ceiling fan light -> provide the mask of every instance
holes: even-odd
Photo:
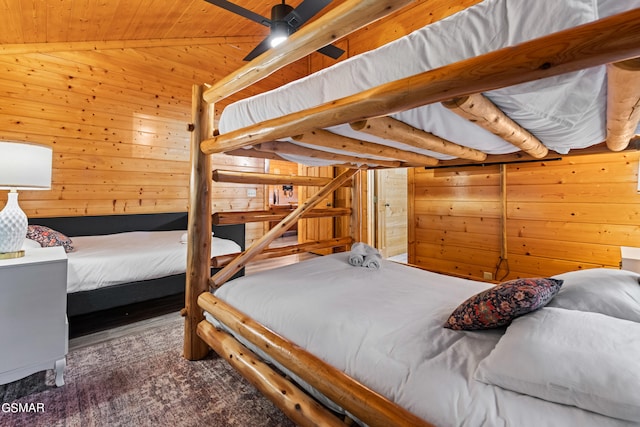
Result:
[[[284,19],[283,14],[292,7],[284,4],[274,6],[274,10],[272,10],[272,20],[270,30],[270,44],[272,48],[280,44],[290,35],[291,31],[290,27]],[[279,13],[276,13],[275,10],[279,10]]]
[[[277,46],[284,42],[287,38],[287,36],[271,36],[270,39],[270,44],[272,48]]]

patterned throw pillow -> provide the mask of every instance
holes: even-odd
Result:
[[[37,241],[42,247],[64,246],[65,252],[71,252],[74,248],[71,239],[65,235],[59,232],[45,226],[33,225],[29,225],[28,228],[26,238]]]
[[[525,279],[517,279],[505,282],[472,296],[455,309],[444,326],[456,330],[474,330],[494,328],[507,325],[515,318],[533,311],[546,305],[558,292],[563,282],[562,280],[547,278],[527,278]]]

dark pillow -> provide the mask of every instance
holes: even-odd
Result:
[[[43,247],[63,246],[66,252],[71,252],[74,248],[71,239],[65,235],[59,232],[45,226],[33,225],[29,225],[28,228],[26,238],[36,241]]]
[[[469,298],[454,310],[444,326],[456,330],[474,330],[494,328],[507,325],[515,318],[533,311],[546,305],[558,292],[563,282],[562,280],[547,278],[524,278],[504,282],[477,294]]]

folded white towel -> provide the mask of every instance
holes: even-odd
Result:
[[[380,269],[382,257],[376,249],[362,242],[357,242],[352,245],[348,260],[350,265],[358,267],[365,267],[373,269]]]
[[[360,254],[351,252],[348,259],[349,264],[353,266],[358,267],[362,266],[362,265],[364,261],[364,256]]]
[[[366,268],[375,269],[380,269],[382,266],[382,258],[380,254],[378,253],[371,253],[367,255],[364,258],[362,266]]]

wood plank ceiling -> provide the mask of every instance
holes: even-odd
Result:
[[[123,0],[108,1],[104,0],[3,0],[0,4],[0,44],[62,43],[140,40],[202,39],[224,37],[246,37],[267,36],[268,28],[217,7],[203,0],[141,0],[137,1]],[[278,1],[237,0],[236,4],[266,17],[270,17],[270,8]],[[321,14],[343,2],[334,0]],[[289,5],[296,7],[302,0],[288,0]]]
[[[202,82],[209,82],[228,74],[243,64],[241,59],[269,34],[269,28],[213,5],[203,0],[142,0],[138,1],[120,0],[111,1],[103,0],[3,0],[0,4],[0,54],[16,54],[117,49],[156,48],[147,52],[157,61],[179,62],[211,75]],[[240,0],[235,3],[263,16],[270,17],[270,9],[277,1]],[[337,0],[324,9],[321,14],[340,4],[344,0]],[[289,0],[288,5],[296,6],[303,0]],[[254,89],[258,92],[268,89],[259,85]]]

